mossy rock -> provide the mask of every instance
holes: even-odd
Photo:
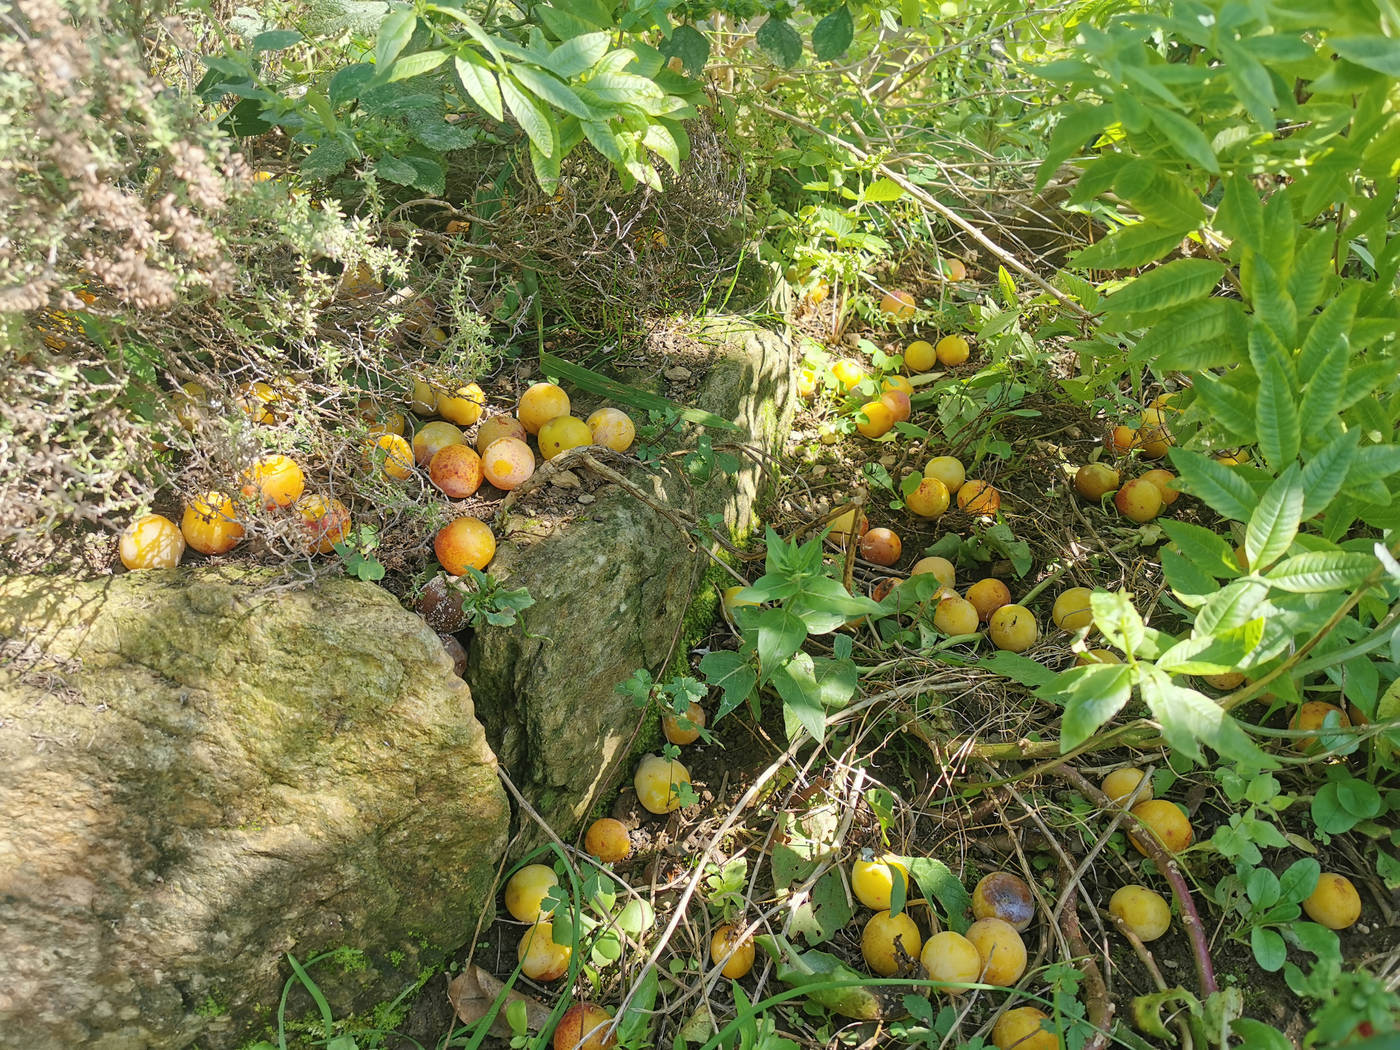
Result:
[[[490,572],[509,587],[527,587],[535,602],[512,628],[480,628],[471,639],[467,672],[481,719],[504,767],[547,824],[567,836],[622,776],[641,713],[615,687],[640,667],[664,678],[669,655],[696,641],[695,623],[687,621],[714,560],[663,515],[616,484],[606,484],[594,491],[595,503],[541,537],[534,532],[503,537]],[[713,442],[749,445],[768,454],[777,451],[791,426],[791,350],[783,337],[742,320],[725,318],[708,321],[691,334],[715,350],[690,404],[737,423],[737,432],[712,432]],[[652,501],[701,521],[716,515],[723,534],[743,537],[752,529],[765,475],[753,458],[741,457],[741,468],[732,476],[716,471],[703,485],[686,476],[675,457],[651,468],[637,463],[626,475]],[[521,848],[544,841],[539,829],[522,825]]]
[[[300,590],[276,589],[261,572],[206,567],[198,570],[146,571],[85,583],[54,577],[0,577],[0,952],[7,976],[0,990],[0,1047],[222,1048],[262,1035],[290,971],[286,959],[343,949],[310,971],[340,1017],[393,998],[470,937],[505,842],[509,813],[468,687],[454,675],[437,637],[381,588],[344,579],[324,580]],[[312,1008],[304,995],[291,1004],[295,1014]]]

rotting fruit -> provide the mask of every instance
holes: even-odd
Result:
[[[883,602],[899,583],[903,582],[901,578],[895,577],[885,577],[875,582],[870,591],[870,596],[874,601]]]
[[[610,817],[604,817],[594,821],[585,832],[584,843],[584,850],[602,863],[615,863],[624,859],[631,854],[630,837],[626,828],[621,821]]]
[[[1001,919],[1019,932],[1028,928],[1034,918],[1035,902],[1029,886],[1024,880],[1010,872],[996,871],[985,875],[977,884],[972,895],[972,910],[976,919],[993,918]]]
[[[996,610],[1010,604],[1011,598],[1009,588],[1001,581],[994,578],[985,578],[972,584],[965,593],[965,597],[976,609],[981,620],[987,621]]]
[[[1340,728],[1350,727],[1351,723],[1347,713],[1336,705],[1323,701],[1307,701],[1300,705],[1290,722],[1290,730],[1317,730],[1323,727],[1329,715],[1336,714],[1335,725]],[[1292,746],[1298,751],[1307,752],[1317,744],[1317,738],[1313,736],[1299,736],[1292,739]]]
[[[930,458],[922,474],[926,478],[933,477],[943,482],[950,494],[955,494],[961,487],[966,479],[965,469],[960,460],[952,456],[939,456]]]
[[[920,956],[920,961],[926,974],[930,980],[956,985],[976,983],[981,973],[981,957],[975,945],[962,935],[952,931],[943,931],[933,935],[924,943]],[[950,995],[961,995],[966,989],[958,987],[946,987],[941,990]]]
[[[462,431],[452,423],[441,421],[433,421],[425,424],[415,433],[412,443],[412,449],[415,462],[421,467],[426,467],[437,452],[450,445],[465,443],[465,437]]]
[[[742,930],[732,925],[726,924],[718,927],[713,933],[710,946],[711,961],[717,965],[722,963],[721,974],[728,979],[739,979],[749,973],[753,966],[755,958],[755,946],[752,936],[743,936]]]
[[[915,921],[905,911],[896,916],[886,909],[875,913],[865,925],[861,939],[861,951],[867,966],[876,974],[883,977],[893,977],[900,971],[903,959],[918,960],[922,949],[922,939]]]
[[[1121,887],[1112,895],[1109,905],[1109,912],[1119,919],[1142,941],[1149,942],[1159,938],[1169,929],[1171,916],[1170,906],[1160,894],[1145,886],[1134,884]]]
[[[1034,616],[1028,608],[1014,604],[1007,604],[995,610],[988,619],[988,637],[998,649],[1019,653],[1029,648],[1038,638],[1038,626]]]
[[[1098,462],[1092,462],[1083,465],[1076,471],[1073,482],[1075,489],[1083,498],[1095,502],[1101,501],[1104,495],[1117,489],[1120,481],[1118,471],[1109,465]]]
[[[950,504],[950,494],[946,485],[937,478],[920,476],[921,478],[917,486],[904,497],[907,508],[920,517],[935,518],[946,512]]]
[[[497,414],[489,417],[479,425],[474,442],[475,448],[481,454],[495,441],[505,437],[515,438],[523,443],[527,440],[528,434],[518,420],[506,414]]]
[[[186,541],[181,531],[172,521],[160,514],[148,514],[134,520],[120,533],[118,549],[120,559],[127,570],[134,570],[176,567],[184,553]]]
[[[537,434],[545,423],[560,416],[570,415],[570,401],[566,392],[557,385],[547,382],[540,382],[532,385],[522,395],[517,407],[516,416],[527,432],[531,434]]]
[[[352,525],[350,511],[340,500],[313,493],[303,496],[295,506],[302,523],[308,549],[314,553],[327,554],[346,537]]]
[[[1051,617],[1056,626],[1065,631],[1076,631],[1093,626],[1093,615],[1090,603],[1091,592],[1088,588],[1076,587],[1061,592],[1053,603]]]
[[[957,492],[957,501],[959,508],[970,514],[979,515],[994,515],[999,511],[1001,504],[1000,492],[990,483],[984,480],[967,479]]]
[[[862,557],[876,564],[887,567],[897,563],[902,553],[902,546],[899,536],[891,530],[886,528],[871,529],[861,538],[860,547]]]
[[[475,516],[461,516],[441,528],[434,538],[434,551],[440,564],[451,576],[464,576],[468,567],[483,571],[495,555],[496,541],[489,527]]]
[[[1144,779],[1144,774],[1142,770],[1132,766],[1123,766],[1108,773],[1101,783],[1101,790],[1113,805],[1120,806],[1126,802]],[[1138,801],[1149,801],[1153,796],[1150,781],[1138,796]]]
[[[593,444],[593,432],[584,421],[570,415],[565,415],[549,420],[540,427],[537,438],[542,457],[548,461],[571,449]]]
[[[850,879],[852,891],[861,903],[874,910],[887,910],[891,907],[894,878],[900,879],[907,898],[908,888],[908,871],[903,862],[892,856],[887,856],[868,859],[857,859],[852,866]]]
[[[651,813],[660,815],[680,809],[682,805],[681,787],[690,784],[691,780],[688,770],[681,762],[666,759],[653,753],[641,757],[634,775],[634,788],[640,804]]]
[[[523,974],[533,980],[547,982],[557,980],[567,973],[572,950],[569,945],[560,945],[555,942],[552,923],[542,919],[535,922],[523,933],[517,949],[517,956]]]
[[[1324,872],[1319,875],[1317,884],[1312,893],[1303,902],[1303,909],[1312,920],[1332,930],[1346,929],[1354,924],[1360,917],[1361,905],[1359,894],[1352,882],[1340,874]]]
[[[901,390],[886,390],[880,394],[880,403],[890,410],[894,423],[906,422],[910,419],[912,411],[911,398],[909,394]]]
[[[528,864],[516,871],[507,882],[504,892],[504,905],[511,916],[521,922],[533,923],[541,916],[543,903],[551,888],[559,883],[558,876],[551,867],[541,864]]]
[[[482,465],[485,478],[496,488],[507,491],[515,489],[531,477],[535,469],[534,454],[524,441],[516,438],[506,437],[492,442],[482,454]]]
[[[687,725],[682,725],[681,718],[673,712],[668,712],[662,716],[663,734],[670,743],[680,746],[689,745],[699,738],[706,723],[706,717],[703,709],[698,703],[690,701],[684,717]]]
[[[429,462],[428,471],[431,482],[445,495],[453,499],[463,499],[471,496],[478,490],[483,479],[483,472],[481,460],[477,453],[467,445],[451,445],[438,451]]]
[[[907,321],[914,316],[916,309],[916,300],[911,293],[901,290],[885,291],[880,304],[880,309],[886,318],[898,322]]]
[[[1122,515],[1137,523],[1145,523],[1155,518],[1162,508],[1162,495],[1158,487],[1151,482],[1138,478],[1129,481],[1121,486],[1114,495],[1114,504]]]
[[[244,536],[244,526],[239,520],[232,500],[221,491],[212,490],[190,501],[184,509],[180,528],[186,543],[194,550],[207,555],[223,554],[232,549]]]
[[[1042,1023],[1050,1020],[1047,1014],[1035,1007],[1025,1006],[1009,1010],[999,1018],[993,1029],[993,1043],[997,1050],[1060,1050],[1060,1040],[1054,1032],[1044,1028]]]
[[[939,601],[934,613],[934,626],[941,633],[949,637],[965,636],[976,633],[980,625],[980,618],[974,605],[965,599],[952,594]]]
[[[578,1002],[569,1007],[560,1018],[552,1037],[552,1050],[613,1050],[617,1045],[616,1031],[610,1034],[608,1030],[613,1017],[612,1013],[600,1005],[589,1002]]]
[[[596,444],[617,452],[626,452],[631,446],[635,438],[635,425],[626,413],[614,407],[605,407],[597,410],[588,416],[586,423],[592,434],[592,443]]]
[[[990,917],[976,920],[969,927],[965,935],[978,951],[983,963],[982,979],[985,983],[1006,987],[1013,985],[1024,973],[1027,963],[1027,952],[1019,932],[1010,923],[998,918]]]
[[[1167,800],[1149,799],[1135,803],[1130,812],[1149,828],[1169,853],[1176,853],[1187,848],[1194,839],[1194,832],[1186,815],[1173,803]],[[1129,839],[1141,854],[1149,855],[1140,842],[1141,828],[1129,832]]]

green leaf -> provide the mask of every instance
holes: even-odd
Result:
[[[951,929],[957,932],[965,932],[969,924],[967,913],[971,905],[971,898],[962,882],[942,861],[925,857],[907,857],[902,859],[912,878],[925,898],[937,901],[941,907]]]
[[[722,690],[723,696],[715,717],[716,721],[740,706],[749,697],[757,683],[757,675],[751,663],[739,653],[731,650],[715,650],[703,656],[698,667],[711,687]]]
[[[1079,105],[1062,113],[1051,134],[1044,159],[1036,171],[1036,189],[1041,190],[1067,159],[1077,154],[1099,138],[1110,121],[1105,114],[1112,108],[1104,105]]]
[[[814,53],[818,61],[830,61],[842,55],[851,45],[854,32],[854,22],[848,6],[844,5],[819,20],[812,33],[812,44]]]
[[[375,165],[375,173],[381,178],[400,185],[411,185],[417,177],[417,170],[404,159],[387,155],[380,158]]]
[[[679,147],[669,131],[660,124],[654,123],[648,127],[642,141],[643,145],[659,156],[673,171],[678,173],[681,160]]]
[[[700,76],[710,55],[711,47],[709,40],[705,35],[690,25],[679,25],[674,28],[670,39],[660,50],[667,58],[679,57],[686,72],[693,76]]]
[[[1112,179],[1114,192],[1129,202],[1144,220],[1164,229],[1177,230],[1182,237],[1199,227],[1206,217],[1206,211],[1198,195],[1185,180],[1155,162],[1143,159],[1133,159],[1124,164]]]
[[[1250,928],[1250,943],[1256,962],[1262,970],[1272,973],[1281,969],[1286,961],[1287,952],[1285,942],[1277,931],[1269,927],[1257,925]]]
[[[883,203],[898,200],[904,196],[905,189],[893,180],[886,177],[882,177],[875,180],[861,192],[860,197],[861,201],[869,203]]]
[[[1400,39],[1376,35],[1371,36],[1329,37],[1327,42],[1336,53],[1351,62],[1393,78],[1400,78]]]
[[[376,39],[375,56],[375,63],[381,72],[391,65],[411,39],[417,24],[417,14],[411,7],[392,11],[380,25]]]
[[[780,664],[796,653],[806,639],[808,629],[801,619],[786,609],[762,609],[751,619],[756,635],[756,647],[763,676],[768,678]]]
[[[562,150],[556,147],[548,157],[540,151],[531,140],[529,148],[532,170],[542,191],[552,196],[556,191],[561,177]]]
[[[1300,375],[1312,375],[1321,367],[1328,354],[1336,347],[1348,345],[1348,335],[1355,321],[1361,290],[1360,284],[1353,283],[1345,286],[1313,322],[1304,339],[1297,365]]]
[[[772,682],[783,702],[783,711],[786,736],[791,741],[796,739],[803,730],[819,745],[824,740],[826,717],[815,684],[811,679],[810,668],[811,658],[804,652],[798,654],[787,664],[776,668],[772,676]]]
[[[1269,132],[1273,132],[1277,123],[1274,110],[1278,102],[1270,72],[1247,51],[1223,36],[1219,42],[1221,55],[1226,61],[1225,72],[1234,92],[1252,118]]]
[[[328,93],[331,104],[338,106],[358,96],[360,92],[373,78],[375,70],[373,65],[366,63],[358,63],[342,68],[335,73],[328,86]]]
[[[978,661],[978,666],[1029,687],[1039,687],[1052,684],[1060,680],[1060,672],[1053,671],[1038,662],[1017,654],[1006,651],[999,651]]]
[[[1318,368],[1308,375],[1298,413],[1299,430],[1305,437],[1318,438],[1327,433],[1336,422],[1345,385],[1349,360],[1348,348],[1345,343],[1338,343],[1326,355]]]
[[[1288,282],[1289,293],[1300,316],[1308,316],[1323,299],[1329,284],[1333,281],[1332,258],[1334,239],[1327,230],[1316,229],[1304,233],[1302,247],[1297,251]]]
[[[1185,305],[1156,321],[1130,352],[1128,358],[1130,364],[1146,364],[1159,374],[1172,370],[1200,371],[1239,363],[1245,358],[1242,351],[1247,329],[1242,304],[1236,299],[1210,298]]]
[[[1220,588],[1217,581],[1193,561],[1189,559],[1171,544],[1159,550],[1159,559],[1163,574],[1168,585],[1180,600],[1189,607],[1197,607]]]
[[[1155,666],[1174,675],[1191,674],[1220,674],[1235,671],[1257,647],[1263,624],[1257,630],[1251,631],[1244,628],[1235,628],[1217,635],[1188,638],[1174,645],[1157,659]]]
[[[849,924],[854,913],[838,871],[830,870],[815,882],[810,891],[793,909],[791,915],[791,929],[794,934],[801,935],[809,946],[816,946],[828,941]]]
[[[454,69],[465,92],[488,116],[499,122],[504,121],[501,94],[494,71],[487,62],[470,50],[464,49],[454,57]]]
[[[1250,294],[1256,325],[1261,321],[1285,344],[1294,346],[1297,324],[1297,313],[1286,287],[1266,255],[1255,255],[1250,270]]]
[[[1180,259],[1155,267],[1108,297],[1105,302],[1106,312],[1122,315],[1133,315],[1147,318],[1169,313],[1185,304],[1208,295],[1223,276],[1225,266],[1209,259]]]
[[[1076,267],[1099,269],[1117,269],[1138,267],[1156,261],[1176,249],[1183,237],[1177,230],[1163,228],[1150,223],[1138,223],[1119,228],[1101,240],[1078,252],[1072,261]]]
[[[387,78],[388,82],[397,82],[409,79],[431,71],[447,61],[449,54],[445,51],[424,51],[401,57],[394,62]]]
[[[1294,593],[1323,593],[1354,588],[1363,582],[1377,566],[1377,559],[1371,555],[1347,552],[1310,552],[1288,558],[1267,575],[1268,582],[1277,589]]]
[[[1238,567],[1232,547],[1218,533],[1203,527],[1170,519],[1162,519],[1159,523],[1180,553],[1212,577],[1217,579],[1233,577],[1238,574]]]
[[[600,118],[600,114],[585,104],[573,90],[552,75],[523,64],[511,66],[511,75],[526,90],[545,102],[569,114],[584,120],[595,120]]]
[[[1257,439],[1256,421],[1258,397],[1258,378],[1244,370],[1236,370],[1223,377],[1204,372],[1196,377],[1194,388],[1198,399],[1215,425],[1234,437],[1237,444],[1254,444]],[[1252,389],[1241,389],[1240,383],[1252,384]]]
[[[265,31],[254,36],[251,42],[251,47],[254,53],[281,51],[295,45],[303,39],[302,34],[295,30],[284,29]]]
[[[688,422],[719,430],[736,430],[738,424],[707,411],[683,406],[660,395],[623,383],[546,351],[541,354],[541,369],[543,373],[563,380],[596,397],[618,402],[645,412],[653,411],[678,416]]]
[[[611,46],[610,35],[605,32],[593,32],[571,37],[565,40],[546,57],[541,60],[544,66],[561,78],[567,80],[591,69],[606,55]]]
[[[540,103],[523,89],[513,77],[507,76],[500,79],[500,88],[507,109],[525,131],[531,143],[547,158],[555,156],[556,146],[553,124],[548,113]]]
[[[1199,762],[1204,762],[1200,747],[1203,742],[1223,757],[1257,768],[1271,768],[1277,764],[1257,748],[1241,726],[1214,701],[1195,690],[1176,685],[1162,672],[1149,667],[1141,680],[1142,698],[1161,727],[1162,734],[1173,749]]]
[[[784,20],[775,16],[770,16],[758,30],[755,36],[755,43],[768,55],[785,68],[792,68],[801,58],[803,46],[801,38],[797,31]]]
[[[1305,464],[1301,475],[1304,497],[1302,516],[1305,521],[1324,511],[1339,492],[1356,455],[1360,431],[1352,430],[1340,434]]]
[[[1060,747],[1063,754],[1082,743],[1118,713],[1131,697],[1131,669],[1126,665],[1101,664],[1073,668],[1064,672],[1053,690],[1041,691],[1041,695],[1064,703],[1060,733]]]
[[[1108,643],[1126,652],[1133,653],[1140,647],[1144,638],[1144,626],[1139,614],[1127,596],[1118,592],[1094,591],[1090,597],[1090,605],[1093,613],[1094,623]]]
[[[1224,180],[1223,195],[1215,217],[1215,225],[1221,231],[1258,254],[1265,252],[1263,229],[1263,208],[1252,180],[1244,174],[1236,173]]]
[[[1211,174],[1218,174],[1220,169],[1215,153],[1203,132],[1193,123],[1176,112],[1151,104],[1144,104],[1152,121],[1182,156]]]
[[[1194,626],[1194,633],[1200,635],[1227,630],[1242,626],[1254,619],[1258,610],[1267,597],[1268,589],[1263,583],[1250,579],[1232,581],[1216,593],[1198,610]]]
[[[1242,476],[1231,468],[1199,453],[1178,448],[1171,448],[1170,455],[1173,463],[1181,477],[1179,487],[1201,499],[1221,516],[1242,522],[1248,522],[1256,502],[1254,490]]]
[[[1298,464],[1290,464],[1263,494],[1247,525],[1245,547],[1249,565],[1256,572],[1271,565],[1286,552],[1292,544],[1302,518],[1305,495]]]

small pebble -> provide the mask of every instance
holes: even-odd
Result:
[[[585,506],[595,502],[595,497],[586,493],[577,497],[577,502],[581,505]]]
[[[669,380],[680,382],[691,378],[692,373],[689,369],[682,366],[675,366],[664,371],[664,376]]]
[[[554,475],[551,479],[550,484],[554,487],[562,489],[577,489],[581,487],[581,480],[576,474],[569,470],[563,470]]]

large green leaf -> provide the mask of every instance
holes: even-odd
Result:
[[[1224,274],[1223,264],[1204,259],[1179,259],[1152,269],[1108,297],[1104,304],[1107,312],[1120,315],[1130,315],[1147,319],[1170,313],[1183,305],[1208,295]]]
[[[1218,533],[1203,527],[1163,517],[1159,523],[1180,552],[1213,578],[1229,578],[1238,575],[1239,568],[1230,545]]]
[[[1214,701],[1195,690],[1176,685],[1162,672],[1150,668],[1141,683],[1143,699],[1160,725],[1164,737],[1173,749],[1200,762],[1204,761],[1199,744],[1204,743],[1222,756],[1255,768],[1273,768],[1277,763],[1261,752],[1237,722]]]
[[[1304,373],[1305,384],[1298,412],[1298,423],[1305,443],[1317,443],[1335,426],[1345,385],[1349,356],[1345,343],[1338,343],[1326,355],[1317,369],[1310,373]]]
[[[1072,669],[1063,673],[1060,682],[1052,689],[1042,691],[1041,695],[1062,702],[1065,708],[1061,720],[1060,741],[1061,753],[1066,752],[1081,744],[1117,713],[1131,697],[1131,671],[1127,665],[1089,665]]]
[[[708,37],[690,25],[679,25],[674,28],[670,39],[660,50],[667,58],[679,57],[686,72],[693,76],[700,76],[710,55],[711,46]]]
[[[1183,604],[1191,608],[1199,607],[1220,588],[1218,582],[1194,561],[1188,558],[1173,545],[1167,545],[1160,550],[1158,556],[1162,571],[1168,585]]]
[[[1247,328],[1242,305],[1237,299],[1210,298],[1187,304],[1157,320],[1129,353],[1128,361],[1132,364],[1147,364],[1160,374],[1172,370],[1202,371],[1243,362]]]
[[[805,641],[807,636],[807,628],[800,618],[783,608],[760,609],[750,620],[754,633],[756,648],[759,657],[761,672],[764,678],[770,677],[779,665],[794,655]]]
[[[1108,107],[1096,104],[1079,104],[1062,112],[1051,134],[1044,158],[1037,170],[1036,179],[1037,191],[1043,187],[1067,159],[1075,155],[1101,136],[1107,124],[1106,112]]]
[[[1144,625],[1139,614],[1127,595],[1117,592],[1094,591],[1089,598],[1095,624],[1105,639],[1110,644],[1132,654],[1141,646],[1144,638]]]
[[[854,33],[854,22],[848,6],[844,5],[819,20],[812,33],[812,43],[814,54],[819,61],[830,61],[842,55],[851,45]]]
[[[821,689],[812,671],[812,658],[805,652],[799,652],[786,664],[776,668],[772,677],[773,684],[782,700],[785,728],[788,739],[793,741],[803,729],[819,744],[825,739],[826,710],[823,705]]]
[[[1341,489],[1356,454],[1360,434],[1358,430],[1343,431],[1304,465],[1301,476],[1304,497],[1302,516],[1305,521],[1324,511]]]
[[[1181,232],[1148,223],[1139,223],[1120,228],[1101,240],[1080,251],[1072,260],[1076,267],[1099,269],[1118,269],[1138,267],[1156,261],[1172,251],[1181,243]]]
[[[511,66],[511,74],[523,88],[533,93],[536,97],[565,112],[585,120],[602,118],[600,114],[585,104],[573,90],[553,75],[522,63]]]
[[[417,13],[411,8],[402,8],[390,12],[380,25],[376,38],[375,55],[375,64],[381,72],[385,71],[394,61],[411,39],[417,24]]]
[[[1333,552],[1311,552],[1290,557],[1273,569],[1267,576],[1269,583],[1280,590],[1296,593],[1323,593],[1354,588],[1364,581],[1377,566],[1377,559],[1371,555],[1337,551]]]
[[[1368,36],[1329,37],[1327,43],[1340,55],[1349,61],[1384,74],[1392,78],[1400,78],[1400,39],[1379,35]]]
[[[1289,466],[1264,492],[1247,525],[1245,545],[1249,565],[1256,572],[1271,565],[1290,548],[1302,518],[1305,494],[1297,463]]]
[[[731,650],[714,650],[701,658],[699,668],[709,685],[722,691],[723,696],[715,717],[715,721],[737,708],[749,697],[757,682],[757,674],[751,662],[739,653]]]
[[[1271,331],[1256,323],[1250,334],[1250,356],[1259,379],[1259,393],[1255,417],[1257,441],[1267,463],[1276,473],[1295,463],[1301,444],[1301,431],[1296,398],[1288,358]]]
[[[1158,163],[1143,159],[1131,159],[1114,174],[1113,191],[1125,200],[1150,224],[1166,230],[1174,230],[1182,237],[1195,230],[1205,221],[1206,213],[1200,198],[1187,182]]]
[[[1250,269],[1250,296],[1256,322],[1261,321],[1269,327],[1278,339],[1289,346],[1294,345],[1297,326],[1297,313],[1285,283],[1266,254],[1256,254]]]
[[[454,58],[454,69],[465,92],[487,115],[498,121],[504,121],[504,113],[500,91],[493,68],[482,58],[464,46]]]
[[[530,142],[546,157],[555,157],[556,145],[552,122],[548,113],[540,103],[511,77],[501,77],[499,82],[505,106],[527,134]]]
[[[1225,517],[1242,522],[1248,521],[1256,504],[1256,497],[1253,489],[1245,479],[1231,468],[1197,452],[1174,448],[1169,453],[1180,475],[1184,490],[1200,498],[1215,511]]]
[[[1257,254],[1264,252],[1263,233],[1263,210],[1258,194],[1251,179],[1242,173],[1235,173],[1225,179],[1222,198],[1215,215],[1214,224],[1219,230]]]
[[[1205,408],[1214,424],[1232,436],[1237,444],[1254,444],[1257,439],[1256,419],[1258,398],[1256,377],[1237,370],[1224,377],[1204,372],[1197,376],[1194,387],[1197,397]],[[1240,382],[1255,384],[1252,392],[1240,388]]]
[[[1299,373],[1304,376],[1311,375],[1319,369],[1327,355],[1337,346],[1347,346],[1349,333],[1355,320],[1362,286],[1356,283],[1345,286],[1342,290],[1312,323],[1304,339],[1298,362]]]
[[[1174,675],[1199,675],[1222,674],[1234,671],[1240,667],[1257,647],[1263,629],[1261,620],[1216,634],[1187,638],[1171,648],[1156,661],[1157,667]]]
[[[791,68],[800,60],[802,53],[802,40],[797,31],[783,19],[771,14],[756,32],[754,39],[759,48],[785,68]]]
[[[610,35],[604,32],[593,32],[571,37],[550,52],[547,58],[542,60],[545,66],[558,76],[566,80],[573,78],[593,68],[607,53],[610,47]]]
[[[1230,582],[1208,600],[1196,613],[1194,628],[1198,635],[1237,628],[1255,618],[1268,593],[1268,586],[1254,579],[1242,579]]]
[[[1192,163],[1212,174],[1218,174],[1220,169],[1215,153],[1209,141],[1197,125],[1174,111],[1147,103],[1146,108],[1152,121],[1179,153]]]

